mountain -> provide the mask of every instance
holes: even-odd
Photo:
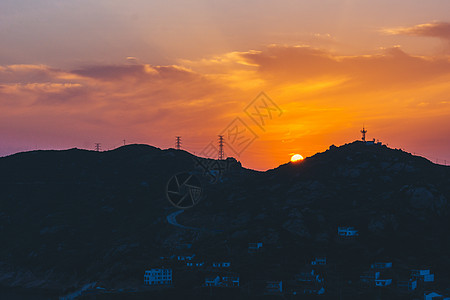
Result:
[[[375,261],[392,260],[398,271],[394,277],[413,268],[431,267],[436,275],[435,288],[449,287],[450,249],[449,230],[450,168],[434,164],[423,158],[379,144],[372,144],[356,141],[315,155],[297,163],[289,163],[265,172],[258,172],[242,168],[239,162],[230,158],[220,180],[214,180],[217,172],[206,172],[201,166],[217,162],[200,158],[181,150],[163,150],[145,145],[129,145],[110,151],[98,152],[75,149],[60,151],[33,151],[0,158],[0,284],[6,287],[35,288],[57,291],[62,295],[92,282],[108,289],[141,288],[144,269],[162,265],[160,257],[190,252],[207,261],[230,260],[244,282],[275,279],[288,281],[294,277],[310,258],[319,255],[326,255],[331,267],[326,270],[327,294],[332,298],[339,293],[346,295],[363,295],[366,291],[357,283],[361,274]],[[203,189],[201,202],[177,215],[176,221],[185,228],[168,223],[167,216],[178,210],[167,200],[166,189],[172,176],[186,171],[197,178]],[[183,270],[173,275],[178,289],[188,290],[202,283],[203,272],[192,276]],[[359,238],[344,242],[336,237],[338,226],[352,226],[359,230]],[[264,252],[258,256],[249,256],[247,250],[248,242],[264,242]]]

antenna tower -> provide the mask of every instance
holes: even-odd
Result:
[[[101,148],[101,144],[99,143],[95,143],[95,151],[99,152]]]
[[[362,134],[362,141],[365,142],[366,142],[366,135],[367,131],[364,127],[363,125],[363,129],[360,131]]]

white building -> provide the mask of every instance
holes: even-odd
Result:
[[[213,262],[212,265],[213,268],[229,268],[231,266],[231,262]]]
[[[313,265],[326,265],[326,257],[317,257],[313,260],[312,260],[310,264]]]
[[[282,281],[267,281],[266,284],[266,293],[269,294],[280,294],[283,292],[283,288]]]
[[[256,243],[249,243],[248,246],[248,251],[249,253],[253,253],[257,252],[261,250],[263,246],[263,243],[262,242],[258,242]]]
[[[224,287],[239,287],[239,276],[235,275],[225,275],[227,276],[223,276],[222,279],[221,285]]]
[[[431,274],[430,270],[428,269],[423,269],[421,270],[412,270],[411,273],[411,277],[415,278],[416,279],[421,280],[424,282],[434,282],[434,274]]]
[[[392,279],[375,279],[375,286],[378,287],[383,287],[388,286],[392,284]]]
[[[371,265],[371,269],[376,269],[380,270],[392,268],[392,262],[375,262],[375,263]]]
[[[359,232],[353,227],[338,227],[338,236],[341,237],[345,238],[348,237],[354,237],[359,236]]]
[[[204,266],[204,262],[196,262],[188,261],[187,263],[186,261],[186,266],[189,267],[198,267],[196,268],[202,267]]]
[[[205,278],[204,286],[209,287],[224,287],[228,288],[235,287],[239,287],[239,276],[235,275],[226,275],[221,277],[218,275],[212,275],[214,276],[209,276]]]
[[[434,299],[445,300],[450,300],[450,297],[444,296],[439,294],[435,292],[425,292],[424,295],[424,300],[430,300]]]
[[[181,255],[177,256],[177,260],[180,261],[191,261],[193,258],[194,260],[195,254],[191,254],[193,255]]]
[[[156,268],[149,270],[145,271],[144,278],[144,284],[147,285],[168,285],[172,284],[172,269],[160,268]]]
[[[410,281],[399,281],[397,284],[397,285],[399,288],[403,288],[409,291],[414,291],[417,287],[417,280],[413,279],[408,280]]]
[[[217,274],[217,276],[210,276],[205,278],[205,281],[204,286],[210,287],[213,286],[219,286],[220,282],[220,278]]]

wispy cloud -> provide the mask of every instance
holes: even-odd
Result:
[[[430,37],[434,37],[443,39],[450,40],[450,23],[446,22],[433,22],[431,23],[426,23],[413,26],[409,27],[404,27],[384,29],[382,31],[385,33],[395,35],[406,35],[413,36]]]

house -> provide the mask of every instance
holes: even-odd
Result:
[[[213,276],[209,276],[205,278],[205,281],[204,286],[211,287],[211,286],[218,287],[220,282],[220,277],[217,275]]]
[[[223,276],[215,275],[209,276],[205,278],[204,286],[209,287],[224,287],[226,288],[239,287],[239,276],[234,274],[229,274]]]
[[[297,281],[300,282],[304,282],[302,283],[308,282],[321,283],[325,280],[318,274],[315,274],[314,268],[311,272],[301,272],[295,276]]]
[[[199,268],[204,266],[204,262],[197,262],[187,261],[186,264],[187,267],[193,268],[196,267],[194,268]]]
[[[145,271],[144,278],[144,284],[147,285],[168,285],[172,284],[172,269],[160,268],[152,268],[154,269],[147,270]]]
[[[397,286],[401,289],[408,291],[414,291],[417,287],[417,280],[413,279],[408,280],[410,281],[399,281],[397,284]]]
[[[353,227],[338,227],[338,236],[342,238],[350,238],[359,236],[359,232]]]
[[[239,287],[239,276],[235,275],[225,275],[227,276],[222,276],[221,281],[221,286],[224,287]]]
[[[312,260],[310,264],[313,265],[326,265],[326,257],[317,257],[313,260]]]
[[[434,274],[431,274],[430,270],[428,269],[423,269],[419,270],[412,270],[411,273],[411,277],[424,282],[434,282]]]
[[[268,281],[266,282],[265,293],[268,294],[278,294],[282,293],[283,290],[282,281]]]
[[[229,268],[231,266],[231,262],[213,262],[212,265],[213,268]]]
[[[193,255],[181,255],[177,256],[177,260],[180,261],[191,261],[193,258],[194,260],[195,254],[191,254]]]
[[[371,265],[371,269],[382,270],[392,268],[392,262],[376,262]]]
[[[392,284],[392,279],[383,279],[377,278],[379,279],[375,279],[375,286],[378,287],[384,287],[388,286]]]
[[[435,292],[425,292],[424,295],[424,300],[442,300],[450,300],[450,297],[441,295]]]
[[[263,243],[261,242],[258,242],[254,243],[248,243],[248,253],[255,253],[261,250],[263,246]]]
[[[371,270],[363,273],[360,277],[361,282],[368,283],[374,283],[376,279],[377,280],[380,279],[380,272],[378,271]]]

